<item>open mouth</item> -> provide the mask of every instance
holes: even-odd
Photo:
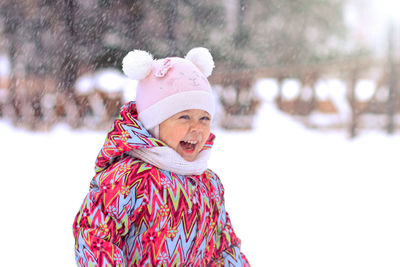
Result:
[[[188,153],[194,152],[197,144],[199,142],[197,141],[180,141],[180,145],[185,152]]]

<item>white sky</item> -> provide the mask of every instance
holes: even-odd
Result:
[[[380,57],[385,57],[387,52],[388,42],[388,29],[390,20],[392,20],[396,28],[395,33],[397,43],[396,48],[399,52],[400,48],[399,36],[400,34],[400,1],[396,0],[349,0],[347,7],[345,10],[345,19],[351,30],[350,33],[350,37],[353,41],[350,41],[350,47],[355,46],[366,45],[376,51]]]

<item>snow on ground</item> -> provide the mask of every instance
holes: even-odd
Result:
[[[217,128],[214,132],[217,136],[209,166],[220,176],[225,187],[225,201],[236,233],[242,240],[242,249],[253,266],[296,266],[335,267],[400,266],[400,254],[400,173],[397,156],[400,149],[400,135],[388,136],[381,132],[365,132],[354,140],[349,140],[344,132],[321,132],[309,130],[278,111],[266,100],[255,122],[255,129],[250,132],[228,132]],[[105,137],[106,132],[73,131],[61,124],[49,133],[32,133],[14,129],[6,121],[0,121],[1,146],[0,160],[2,168],[0,195],[2,218],[0,222],[0,234],[2,242],[2,266],[74,266],[74,242],[72,232],[73,219],[88,189],[93,172],[94,161]]]
[[[255,266],[398,266],[400,252],[400,210],[400,173],[397,156],[400,146],[400,135],[389,137],[381,133],[367,133],[352,141],[348,140],[345,134],[340,132],[323,133],[307,130],[286,116],[281,114],[269,105],[265,105],[256,122],[256,128],[254,132],[230,134],[218,130],[211,167],[219,174],[226,188],[226,206],[230,212],[235,230],[242,240],[242,249]]]

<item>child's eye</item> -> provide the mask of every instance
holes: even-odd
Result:
[[[211,119],[207,116],[203,116],[205,117],[201,117],[201,120],[208,121]]]
[[[188,119],[191,118],[187,115],[182,115],[178,118],[181,119]]]

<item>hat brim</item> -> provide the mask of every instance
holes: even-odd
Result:
[[[138,114],[138,118],[146,129],[150,129],[161,123],[172,116],[176,114],[185,110],[194,109],[199,109],[207,111],[211,117],[214,117],[215,111],[215,107],[214,98],[212,94],[208,92],[204,91],[200,91],[188,91],[175,94],[163,99],[155,104],[149,107],[143,111]]]

